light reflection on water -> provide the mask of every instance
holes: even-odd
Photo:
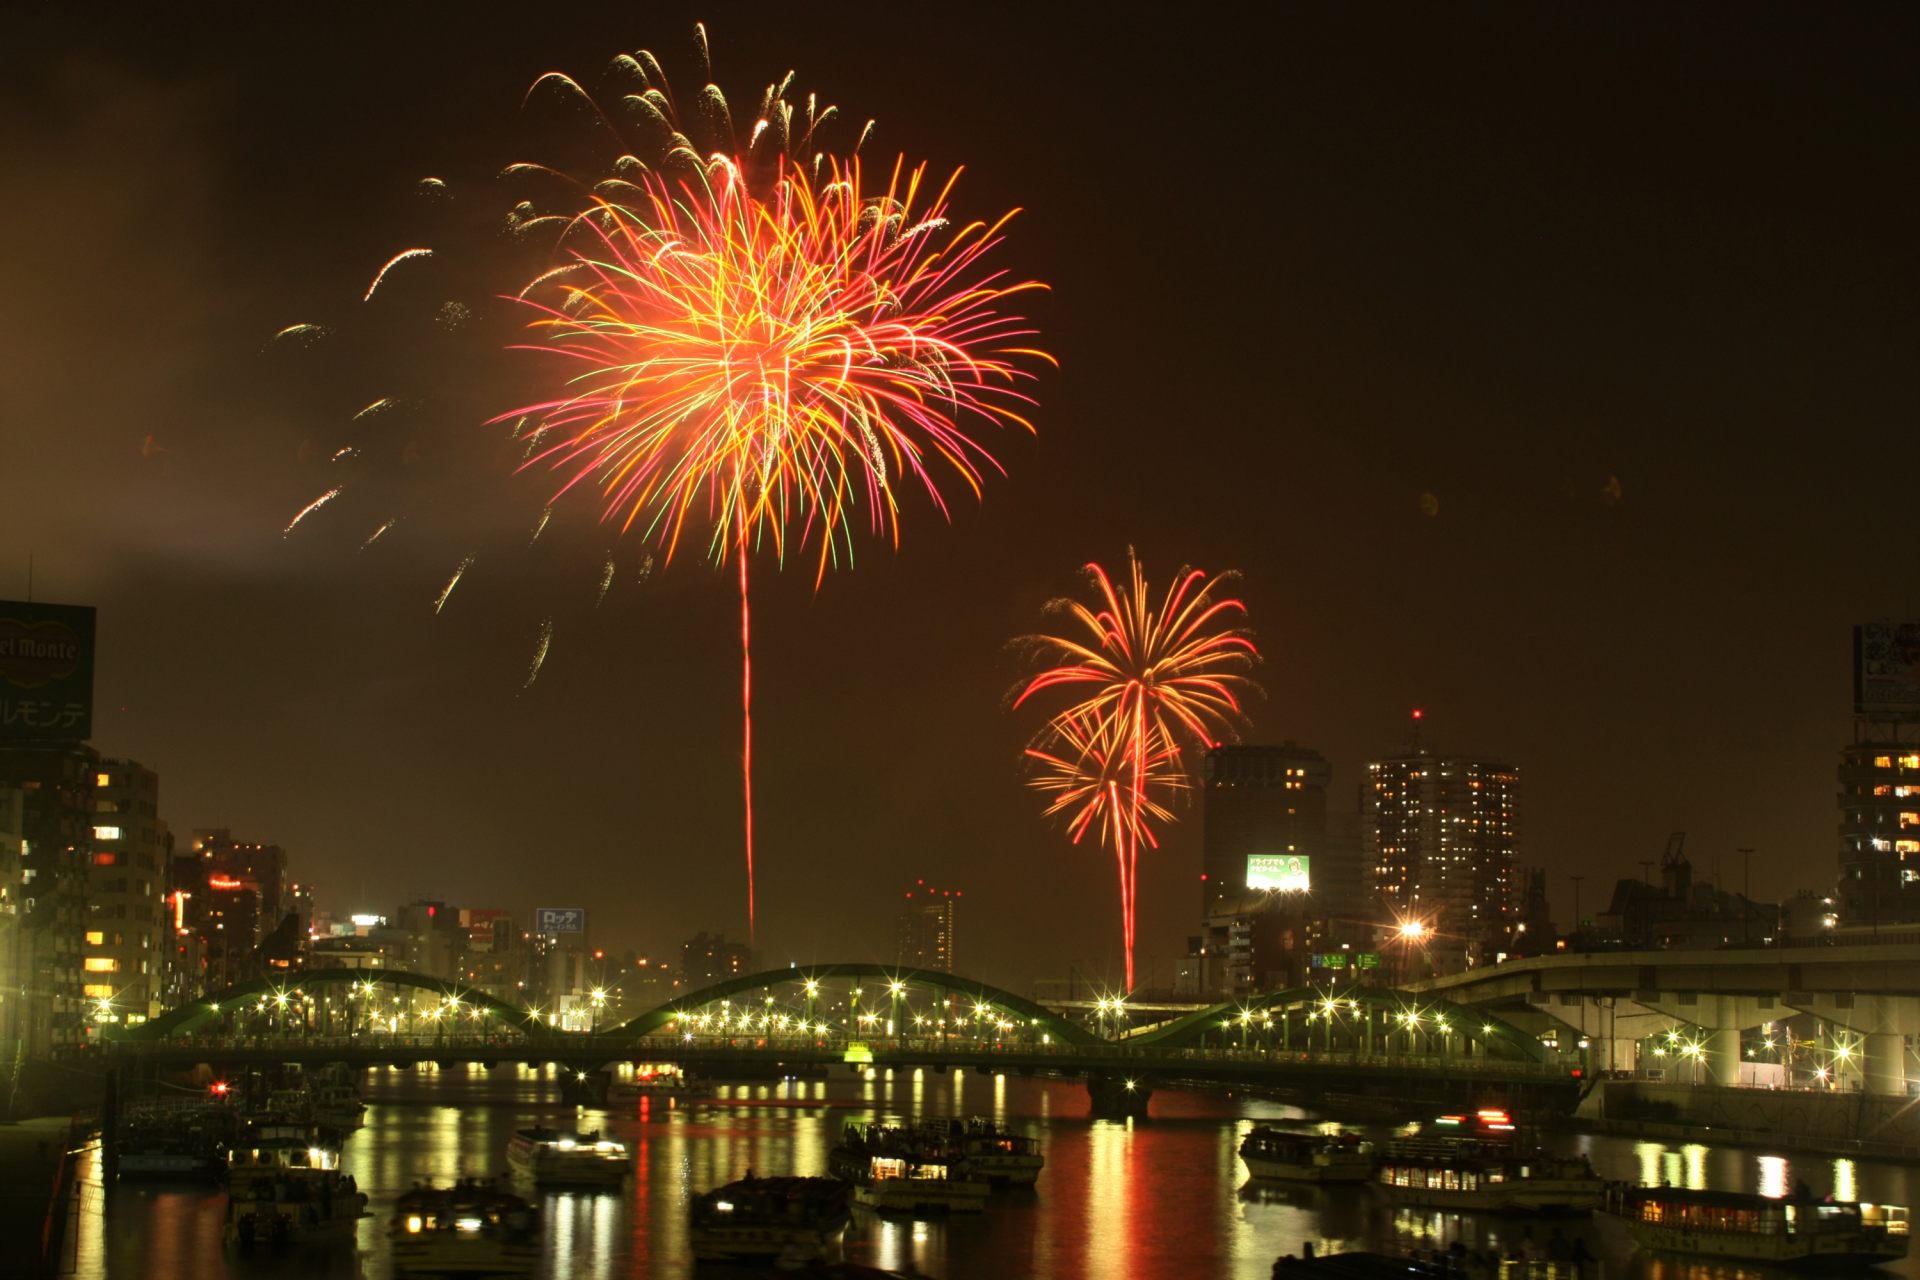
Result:
[[[512,1130],[537,1121],[606,1128],[635,1151],[635,1176],[620,1193],[542,1195],[546,1226],[542,1277],[614,1280],[691,1271],[686,1206],[691,1195],[752,1171],[768,1175],[823,1173],[828,1150],[848,1122],[989,1113],[1044,1139],[1048,1163],[1037,1191],[998,1192],[986,1214],[915,1220],[858,1212],[846,1242],[852,1260],[951,1280],[1059,1277],[1063,1280],[1183,1280],[1204,1277],[1264,1280],[1278,1254],[1375,1248],[1400,1252],[1451,1245],[1505,1252],[1527,1238],[1544,1247],[1554,1230],[1585,1239],[1616,1280],[1754,1280],[1760,1272],[1630,1254],[1624,1242],[1582,1220],[1529,1221],[1386,1206],[1364,1188],[1313,1188],[1249,1182],[1237,1156],[1239,1143],[1255,1122],[1317,1127],[1321,1118],[1266,1100],[1162,1090],[1154,1094],[1152,1120],[1125,1124],[1092,1119],[1081,1084],[955,1071],[900,1070],[822,1079],[724,1084],[692,1097],[646,1095],[613,1111],[562,1106],[551,1072],[519,1065],[495,1071],[467,1068],[374,1071],[367,1079],[368,1127],[347,1143],[342,1165],[371,1196],[373,1216],[361,1224],[357,1252],[241,1258],[221,1249],[225,1197],[204,1187],[126,1185],[115,1190],[106,1209],[96,1161],[77,1225],[73,1274],[81,1280],[187,1280],[292,1276],[388,1280],[384,1222],[395,1197],[418,1181],[498,1174]],[[1602,1176],[1630,1181],[1786,1193],[1804,1180],[1813,1194],[1915,1204],[1920,1181],[1901,1165],[1569,1134],[1553,1145],[1588,1155]],[[1913,1261],[1873,1274],[1920,1276]]]

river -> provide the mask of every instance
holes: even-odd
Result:
[[[1543,1247],[1554,1230],[1584,1238],[1613,1278],[1739,1277],[1759,1271],[1655,1260],[1585,1220],[1552,1222],[1388,1208],[1364,1187],[1325,1191],[1249,1185],[1236,1146],[1253,1123],[1319,1118],[1262,1097],[1161,1089],[1152,1096],[1152,1118],[1129,1123],[1093,1119],[1084,1087],[1075,1082],[951,1072],[714,1086],[689,1099],[644,1099],[617,1112],[563,1105],[551,1075],[527,1068],[432,1067],[376,1070],[364,1082],[368,1124],[346,1142],[341,1162],[372,1202],[354,1250],[244,1256],[222,1250],[225,1194],[202,1186],[137,1184],[101,1188],[97,1158],[89,1162],[69,1245],[69,1265],[80,1280],[213,1280],[274,1275],[382,1280],[391,1274],[383,1231],[395,1197],[419,1181],[500,1173],[511,1132],[534,1121],[604,1128],[634,1149],[637,1173],[618,1194],[546,1193],[543,1278],[591,1280],[691,1273],[686,1213],[689,1196],[742,1175],[820,1174],[839,1131],[851,1120],[987,1115],[1042,1138],[1047,1164],[1035,1190],[997,1193],[985,1214],[923,1219],[882,1218],[858,1209],[844,1246],[850,1260],[945,1280],[1008,1280],[1026,1276],[1081,1280],[1265,1280],[1276,1256],[1313,1241],[1320,1252],[1367,1248],[1402,1250],[1452,1242],[1506,1250],[1524,1233]],[[1583,1152],[1606,1178],[1783,1194],[1803,1179],[1816,1194],[1913,1205],[1920,1170],[1897,1164],[1568,1133],[1549,1140],[1558,1149]],[[1920,1277],[1920,1258],[1878,1274]]]

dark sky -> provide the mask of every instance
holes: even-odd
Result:
[[[98,746],[158,768],[168,821],[282,842],[330,909],[383,909],[412,894],[477,905],[587,904],[602,942],[658,950],[703,927],[745,930],[736,785],[736,601],[730,580],[689,556],[639,579],[642,547],[616,544],[616,586],[592,608],[607,533],[573,511],[525,550],[547,479],[506,475],[497,433],[473,412],[394,428],[437,442],[424,472],[365,486],[283,540],[282,525],[330,482],[326,451],[383,378],[477,402],[508,371],[374,340],[345,366],[303,365],[266,339],[300,320],[352,328],[371,272],[397,249],[428,242],[414,183],[435,173],[485,205],[488,175],[542,141],[520,95],[546,69],[596,75],[617,50],[650,46],[682,68],[692,19],[709,22],[718,78],[738,104],[788,68],[855,119],[879,118],[878,151],[967,166],[958,202],[975,216],[1022,205],[1002,261],[1054,287],[1033,309],[1063,367],[1040,383],[1039,438],[995,442],[1009,475],[951,521],[911,502],[900,552],[876,542],[816,594],[807,571],[761,572],[755,613],[762,944],[771,961],[884,955],[899,886],[917,876],[965,887],[962,968],[1004,981],[1111,965],[1118,938],[1109,862],[1045,828],[1017,773],[1028,722],[1003,706],[1020,664],[1007,647],[1091,558],[1237,569],[1265,659],[1249,737],[1324,750],[1343,806],[1367,757],[1399,747],[1414,704],[1439,745],[1511,759],[1524,774],[1524,861],[1548,868],[1563,916],[1579,871],[1588,899],[1683,828],[1703,873],[1751,845],[1757,896],[1825,883],[1835,866],[1834,751],[1849,736],[1849,625],[1920,610],[1914,565],[1915,24],[1896,7],[1348,7],[1304,14],[1166,7],[1121,19],[1107,6],[732,6],[13,6],[1,22],[0,593],[18,595],[33,551],[38,596],[100,607]],[[1164,981],[1197,902],[1197,809],[1142,871],[1142,974]],[[431,600],[472,545],[488,549],[440,617]],[[374,552],[355,550],[386,500],[410,514]],[[519,689],[543,617],[555,635],[540,681]]]

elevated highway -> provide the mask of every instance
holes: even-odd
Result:
[[[1569,1039],[1586,1041],[1596,1070],[1658,1070],[1664,1075],[1721,1084],[1740,1084],[1742,1062],[1772,1062],[1792,1069],[1802,1053],[1817,1078],[1835,1087],[1898,1095],[1910,1095],[1919,1076],[1911,1045],[1920,1028],[1920,943],[1902,941],[1880,945],[1733,948],[1707,951],[1635,951],[1568,953],[1524,958],[1409,985],[1410,992],[1504,1015],[1538,1032],[1558,1027]],[[1782,1023],[1804,1014],[1827,1029],[1812,1041],[1795,1042]]]

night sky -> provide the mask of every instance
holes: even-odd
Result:
[[[1836,867],[1835,750],[1850,737],[1849,626],[1920,611],[1914,564],[1915,30],[1910,9],[1375,7],[1262,17],[1181,5],[1118,18],[1108,6],[740,6],[194,6],[189,9],[15,5],[1,22],[0,595],[37,597],[99,606],[97,746],[157,768],[168,822],[283,843],[328,910],[384,910],[416,894],[474,906],[588,905],[599,944],[662,951],[700,927],[745,931],[737,788],[737,600],[731,578],[686,555],[640,579],[644,551],[569,507],[527,548],[550,478],[515,475],[489,415],[513,406],[514,365],[367,328],[359,298],[380,262],[433,236],[416,182],[439,174],[467,207],[498,214],[489,176],[559,133],[520,102],[543,70],[594,77],[620,49],[655,48],[686,87],[691,22],[707,20],[719,79],[741,112],[782,72],[879,129],[874,152],[967,166],[957,203],[970,216],[1023,207],[999,260],[1053,287],[1031,310],[1063,367],[1038,384],[1040,435],[992,441],[1009,474],[946,523],[924,498],[908,501],[900,551],[873,539],[816,593],[808,569],[756,563],[756,745],[762,945],[768,961],[890,957],[892,906],[916,876],[965,889],[961,969],[996,980],[1118,970],[1111,861],[1050,831],[1018,778],[1031,718],[1006,709],[1025,633],[1089,558],[1236,569],[1265,660],[1247,739],[1315,745],[1334,762],[1334,807],[1350,807],[1365,759],[1400,747],[1416,704],[1436,745],[1508,759],[1523,771],[1523,862],[1547,868],[1563,922],[1580,871],[1586,910],[1683,828],[1698,870],[1739,888],[1739,846],[1752,846],[1755,896],[1828,885]],[[396,417],[388,443],[422,441],[418,464],[374,476],[283,539],[290,516],[335,481],[326,456],[385,380],[446,402]],[[1142,981],[1166,982],[1198,901],[1198,807],[1142,870]],[[307,320],[363,334],[341,354],[269,347],[274,331]],[[431,604],[454,564],[479,546],[475,569],[438,618]],[[541,620],[555,633],[540,680],[520,691]],[[406,513],[389,540],[359,552],[384,503]],[[607,546],[619,570],[603,605],[592,604]]]

